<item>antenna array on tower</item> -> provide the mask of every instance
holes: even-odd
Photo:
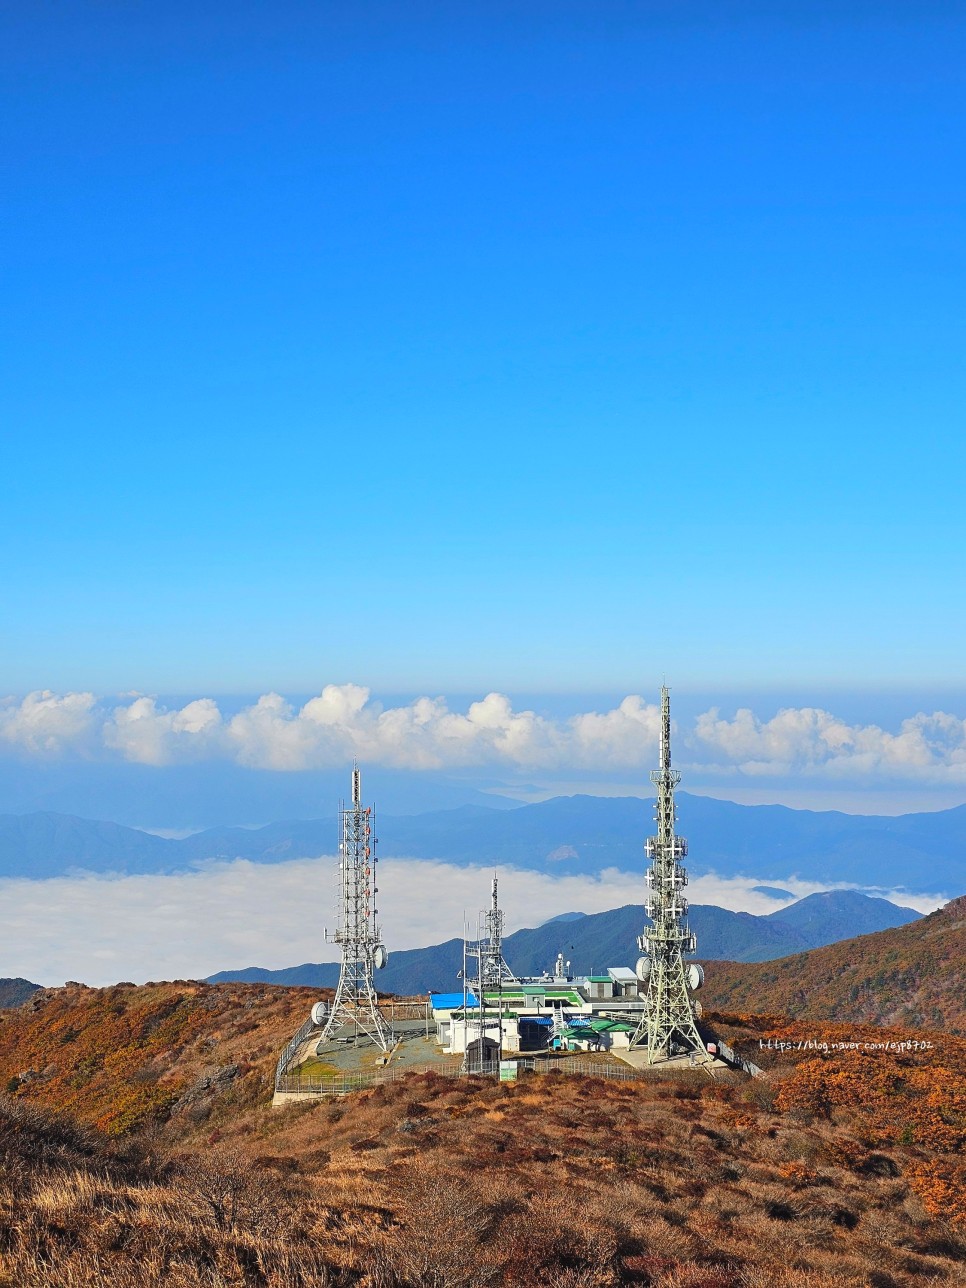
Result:
[[[341,897],[338,928],[330,940],[341,945],[342,957],[340,976],[334,1000],[319,1041],[319,1046],[349,1026],[356,1037],[363,1032],[385,1052],[395,1044],[395,1037],[389,1024],[380,1012],[373,982],[373,970],[385,965],[388,958],[377,921],[375,872],[377,860],[375,852],[374,818],[372,808],[362,806],[361,773],[356,764],[352,771],[352,801],[341,808],[342,832],[339,867]]]
[[[476,941],[464,937],[464,962],[462,975],[464,988],[463,1022],[469,1024],[469,987],[472,979],[477,991],[476,1024],[478,1035],[474,1043],[467,1040],[465,1062],[467,1070],[485,1072],[501,1058],[503,1049],[503,985],[518,983],[502,955],[503,913],[498,904],[498,880],[495,874],[492,880],[490,907],[479,916]],[[495,1008],[495,1022],[487,1022],[487,1004]],[[475,970],[470,964],[475,958]],[[494,1058],[486,1058],[489,1052]]]
[[[661,689],[662,702],[659,769],[649,775],[658,791],[654,809],[658,835],[649,837],[644,847],[651,864],[646,874],[648,890],[644,909],[651,923],[639,938],[638,945],[643,955],[637,965],[638,978],[646,985],[646,1009],[633,1042],[646,1042],[648,1064],[670,1058],[675,1052],[699,1052],[705,1056],[705,1047],[697,1027],[689,986],[700,981],[700,967],[687,968],[683,955],[695,952],[696,940],[687,923],[688,904],[682,892],[688,877],[682,861],[687,856],[687,841],[675,832],[677,814],[673,792],[682,775],[671,768],[669,691],[665,685]]]

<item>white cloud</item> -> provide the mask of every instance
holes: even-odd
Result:
[[[179,710],[163,710],[153,697],[140,696],[95,715],[93,695],[42,696],[48,708],[62,712],[83,707],[91,729],[99,719],[101,744],[130,761],[158,765],[208,756],[225,756],[249,767],[283,771],[339,766],[352,757],[389,767],[428,770],[478,766],[530,768],[640,764],[653,760],[658,714],[638,697],[628,697],[613,712],[580,714],[563,721],[552,721],[530,710],[515,711],[506,695],[491,693],[469,705],[465,713],[451,710],[443,698],[421,697],[409,704],[386,709],[372,699],[368,688],[348,684],[328,686],[298,709],[277,693],[266,694],[226,720],[212,698],[197,699]],[[29,741],[23,728],[33,714],[34,695],[15,710],[19,723],[9,737],[32,750],[60,751],[71,744],[68,728],[58,740]]]
[[[103,739],[107,746],[121,752],[126,760],[159,766],[180,759],[200,757],[219,745],[222,728],[222,717],[213,699],[198,699],[175,711],[159,711],[153,698],[139,697],[129,705],[116,707],[103,725]]]
[[[265,866],[242,860],[212,864],[195,873],[111,877],[67,876],[41,881],[8,878],[0,882],[5,924],[0,953],[0,976],[23,976],[45,984],[58,984],[71,977],[96,986],[126,980],[193,978],[250,965],[277,968],[338,958],[334,946],[324,942],[323,924],[333,927],[337,890],[335,858],[306,858]],[[456,866],[434,861],[384,859],[380,865],[380,919],[390,951],[424,946],[462,935],[464,911],[475,925],[476,911],[488,898],[492,868]],[[501,866],[500,890],[509,932],[568,911],[596,912],[643,901],[642,875],[610,869],[597,876],[556,877]],[[723,878],[713,874],[692,879],[690,901],[757,913],[770,912],[782,905],[753,891],[757,877]],[[902,896],[896,901],[929,912],[943,901],[936,896]],[[799,896],[831,887],[792,879],[780,884]],[[636,955],[633,943],[627,944],[627,963]]]
[[[68,748],[79,750],[85,748],[96,725],[94,710],[96,702],[94,695],[89,693],[75,693],[59,696],[48,690],[31,692],[19,702],[14,698],[0,699],[0,739],[34,754],[58,753]]]
[[[697,718],[694,737],[717,754],[717,765],[754,777],[810,774],[830,778],[880,777],[921,781],[966,783],[966,721],[946,713],[918,714],[903,721],[897,734],[873,725],[849,725],[827,711],[815,708],[785,708],[765,722],[745,707],[730,720],[722,719],[715,708]]]
[[[408,704],[385,708],[362,685],[328,685],[300,708],[273,692],[228,717],[212,698],[201,698],[171,711],[144,695],[102,706],[89,692],[59,696],[46,691],[0,703],[0,739],[34,755],[108,751],[134,762],[155,765],[223,758],[251,768],[287,771],[341,766],[354,756],[368,764],[428,771],[466,768],[572,776],[578,773],[643,772],[655,764],[659,717],[657,707],[632,694],[611,710],[582,712],[555,720],[531,710],[515,710],[508,696],[493,692],[470,704],[465,711],[452,710],[442,697],[421,697]],[[767,720],[742,707],[730,720],[713,708],[698,717],[693,727],[675,732],[676,759],[689,770],[690,782],[724,777],[765,780],[791,777],[834,784],[886,782],[942,786],[966,785],[966,721],[944,712],[914,714],[895,733],[875,725],[851,725],[825,709],[785,708]]]
[[[660,712],[658,706],[646,704],[637,694],[625,698],[617,708],[602,714],[593,712],[576,715],[569,722],[577,757],[569,762],[576,765],[621,768],[652,762],[654,749],[658,743],[660,727]]]

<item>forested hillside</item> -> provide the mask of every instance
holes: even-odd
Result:
[[[0,1085],[19,1097],[74,1114],[110,1133],[117,1134],[181,1115],[194,1115],[214,1097],[227,1097],[233,1103],[254,1104],[264,1093],[279,1050],[305,1018],[318,993],[307,990],[285,990],[236,985],[212,986],[190,981],[144,985],[122,984],[101,990],[75,985],[36,992],[22,1008],[0,1012]]]
[[[897,928],[844,941],[760,965],[710,961],[707,966],[706,997],[716,1008],[763,1011],[818,1020],[833,1019],[923,1027],[966,1036],[966,897],[958,898],[927,917]]]

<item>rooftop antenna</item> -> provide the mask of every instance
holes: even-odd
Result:
[[[341,804],[342,837],[339,861],[341,903],[338,928],[327,941],[342,945],[342,961],[336,994],[318,1045],[322,1045],[340,1029],[351,1027],[355,1037],[364,1034],[385,1052],[392,1048],[396,1040],[390,1025],[379,1011],[377,995],[373,983],[373,971],[386,965],[388,958],[377,921],[375,873],[376,865],[373,809],[362,805],[361,772],[354,760],[352,772],[352,796],[350,805]]]
[[[671,768],[670,739],[671,732],[669,690],[665,683],[661,690],[661,721],[659,769],[649,775],[657,790],[654,815],[658,833],[645,841],[645,853],[652,863],[646,874],[648,890],[644,910],[651,923],[637,941],[643,955],[637,963],[637,977],[646,987],[645,1009],[633,1044],[647,1043],[647,1062],[651,1064],[668,1059],[677,1052],[696,1052],[706,1058],[704,1043],[697,1029],[694,1006],[690,992],[703,984],[703,970],[698,964],[686,965],[684,955],[696,951],[696,939],[687,922],[688,903],[682,892],[688,878],[682,860],[687,854],[687,841],[675,833],[677,814],[673,791],[680,782],[680,772]]]

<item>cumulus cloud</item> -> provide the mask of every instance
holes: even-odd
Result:
[[[161,765],[177,760],[201,757],[218,746],[222,730],[222,717],[213,699],[198,699],[175,711],[159,710],[154,699],[140,696],[129,705],[116,707],[103,726],[103,739],[107,746],[121,752],[125,759],[138,763]]]
[[[336,859],[324,856],[262,866],[245,860],[213,863],[196,872],[170,875],[66,876],[46,880],[8,879],[0,881],[5,927],[0,953],[0,976],[23,976],[45,984],[59,984],[69,977],[100,986],[124,979],[199,978],[220,970],[256,965],[275,969],[306,962],[337,960],[337,950],[323,939],[325,922],[332,926],[337,898]],[[492,868],[456,866],[434,861],[389,858],[380,863],[380,919],[390,951],[424,946],[462,935],[465,911],[475,926],[476,909],[487,901]],[[575,909],[589,914],[643,901],[642,875],[610,869],[598,875],[557,877],[503,866],[500,887],[509,932]],[[693,903],[711,903],[737,911],[767,913],[782,905],[753,890],[756,877],[723,878],[712,874],[692,879],[688,895]],[[903,895],[899,902],[928,912],[943,902],[940,897]],[[781,884],[798,897],[831,887],[791,879]],[[588,969],[592,963],[575,963],[576,969]]]
[[[362,685],[329,685],[300,707],[271,692],[234,714],[224,715],[213,698],[200,698],[177,710],[166,709],[154,698],[135,695],[113,704],[98,702],[89,692],[59,696],[46,691],[0,703],[0,740],[34,755],[109,752],[136,763],[159,765],[222,758],[250,768],[289,771],[337,767],[353,757],[390,768],[433,771],[470,768],[553,774],[643,772],[655,763],[659,721],[658,708],[631,694],[611,710],[582,712],[557,720],[530,710],[516,710],[508,697],[495,691],[456,711],[442,697],[419,697],[411,703],[385,708]],[[955,786],[966,782],[966,721],[944,712],[912,715],[894,732],[875,725],[852,725],[823,708],[785,708],[766,720],[744,707],[729,719],[713,708],[674,735],[677,762],[699,777],[737,776],[759,780],[793,776],[835,784],[880,781]]]
[[[97,701],[92,693],[75,693],[59,696],[48,690],[31,692],[19,702],[13,698],[0,699],[0,739],[34,754],[63,752],[66,748],[79,749],[85,747],[96,725],[94,710]]]
[[[765,722],[745,707],[730,720],[721,718],[716,708],[697,717],[695,739],[716,754],[716,763],[752,776],[786,776],[790,774],[817,774],[831,779],[863,776],[959,783],[966,782],[966,721],[946,713],[918,714],[903,721],[897,734],[873,725],[849,725],[827,711],[815,708],[786,708]]]
[[[10,706],[10,740],[32,751],[62,751],[73,743],[67,713],[83,712],[86,723],[72,731],[77,738],[95,731],[102,745],[129,761],[157,765],[215,756],[227,757],[247,767],[285,771],[338,766],[354,756],[366,762],[397,768],[430,770],[479,766],[506,766],[523,769],[642,764],[654,759],[659,713],[639,697],[629,697],[610,713],[582,713],[563,721],[552,721],[530,710],[516,711],[508,697],[494,692],[470,704],[465,712],[451,710],[443,698],[421,697],[406,705],[385,709],[364,686],[329,685],[299,708],[273,692],[226,719],[213,699],[200,698],[177,710],[167,710],[145,695],[95,713],[93,695],[32,695],[18,706]]]
[[[653,759],[653,749],[657,746],[660,726],[660,712],[657,706],[646,704],[637,694],[625,698],[617,708],[602,714],[593,712],[576,715],[569,721],[575,747],[580,755],[577,763],[619,768],[639,765]]]

